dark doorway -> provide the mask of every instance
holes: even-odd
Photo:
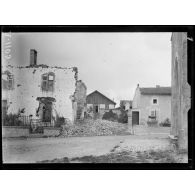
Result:
[[[52,116],[52,106],[54,101],[55,103],[55,99],[51,97],[38,97],[37,99],[39,102],[39,107],[37,111],[37,116],[39,116],[39,118],[40,118],[42,122],[51,122]]]
[[[137,111],[133,111],[132,114],[132,125],[139,125],[139,112]]]
[[[98,113],[98,105],[96,105],[95,108],[95,113]]]
[[[51,122],[52,107],[52,103],[50,102],[45,102],[42,108],[43,112],[42,119],[43,122]]]

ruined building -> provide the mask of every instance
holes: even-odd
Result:
[[[76,67],[68,67],[50,66],[42,64],[37,65],[37,51],[30,49],[30,65],[26,66],[19,66],[11,65],[2,67],[2,102],[4,116],[11,113],[16,115],[19,111],[24,115],[30,117],[34,119],[38,119],[42,122],[46,122],[54,124],[59,117],[67,119],[71,121],[82,118],[84,114],[84,108],[86,100],[86,87],[82,81],[78,79],[78,71]]]
[[[172,122],[171,137],[177,139],[178,139],[178,145],[180,149],[187,149],[188,141],[187,143],[188,127],[188,112],[191,106],[190,100],[191,98],[190,87],[187,81],[187,33],[182,32],[174,32],[176,33],[172,33],[171,44],[172,42],[172,96],[171,100],[172,110],[171,114]]]

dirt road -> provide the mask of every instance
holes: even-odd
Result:
[[[69,158],[86,156],[87,155],[103,155],[109,153],[114,149],[112,148],[128,149],[136,151],[143,151],[151,149],[164,149],[169,147],[168,135],[168,131],[152,133],[140,133],[140,135],[138,130],[138,135],[114,136],[106,136],[84,137],[79,137],[57,138],[21,138],[3,139],[3,163],[34,163],[38,161],[47,160],[51,160],[57,158],[67,157]]]

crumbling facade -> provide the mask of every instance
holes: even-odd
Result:
[[[85,84],[80,80],[76,82],[76,88],[73,96],[72,97],[73,116],[73,120],[75,121],[79,120],[83,120],[85,118],[87,109],[86,99],[87,93],[87,88]]]
[[[2,67],[2,95],[3,111],[5,115],[10,113],[15,114],[19,112],[26,116],[29,116],[34,119],[40,119],[40,121],[45,122],[55,123],[58,117],[62,117],[71,121],[74,121],[75,117],[73,108],[72,103],[72,97],[75,93],[75,89],[81,83],[78,80],[78,71],[76,67],[69,67],[50,66],[42,64],[37,65],[37,52],[34,50],[30,50],[30,66],[19,66],[11,65]],[[82,98],[86,98],[84,95]]]
[[[172,33],[171,44],[172,42],[172,94],[171,103],[172,109],[171,116],[172,120],[171,137],[177,139],[178,139],[178,145],[180,149],[187,149],[188,141],[187,142],[188,132],[188,112],[190,108],[191,104],[191,98],[190,87],[187,81],[187,33],[181,32],[174,32],[176,33]]]

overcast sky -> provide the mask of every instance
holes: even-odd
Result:
[[[156,85],[167,86],[171,86],[171,33],[12,33],[12,65],[29,65],[29,61],[30,49],[36,49],[38,53],[38,64],[57,65],[67,67],[77,66],[79,71],[79,79],[83,80],[87,87],[87,93],[97,90],[104,94],[118,103],[121,100],[132,100],[137,84],[139,83],[141,87],[155,87]]]

